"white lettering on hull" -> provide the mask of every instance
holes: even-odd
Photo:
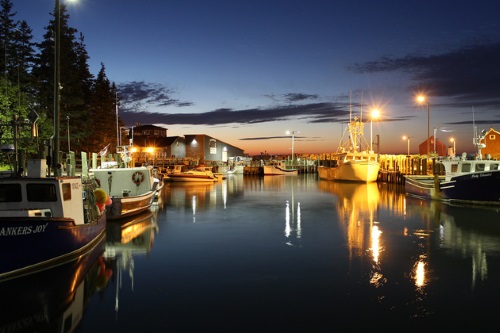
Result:
[[[36,233],[42,233],[46,231],[46,227],[48,226],[48,223],[47,223],[43,225],[29,226],[9,227],[4,227],[0,228],[0,237],[5,236],[19,236],[28,235]]]

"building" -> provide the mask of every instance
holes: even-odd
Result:
[[[486,146],[485,148],[481,150],[481,151],[483,158],[486,158],[486,155],[489,155],[491,158],[500,160],[500,132],[497,131],[492,128],[490,128],[486,133],[483,140]]]
[[[422,155],[427,155],[427,143],[429,140],[429,151],[431,155],[435,152],[436,152],[438,156],[447,156],[447,146],[437,139],[434,139],[434,136],[431,136],[430,138],[419,145],[419,154]]]
[[[150,125],[140,125],[131,128],[127,137],[136,149],[137,158],[135,161],[153,163],[156,161],[161,161],[177,159],[187,159],[199,161],[200,163],[211,162],[215,163],[228,161],[230,157],[244,156],[244,150],[207,135],[201,134],[168,137],[166,128]]]

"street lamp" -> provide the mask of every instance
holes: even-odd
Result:
[[[294,139],[295,131],[293,130],[291,131],[287,131],[286,134],[290,135],[291,133],[292,139],[292,166],[294,163]],[[297,131],[297,134],[301,132]]]
[[[419,104],[423,104],[426,103],[427,107],[427,157],[431,156],[430,155],[430,110],[430,105],[425,95],[420,95],[418,96],[417,97],[417,101]]]
[[[55,60],[54,69],[55,73],[54,88],[54,119],[53,121],[54,127],[52,155],[52,164],[55,176],[60,176],[62,172],[61,168],[58,167],[59,163],[60,137],[60,92],[61,88],[60,79],[60,47],[61,43],[60,39],[61,35],[61,23],[60,4],[60,0],[55,0],[55,23],[56,27],[55,46]]]
[[[373,135],[372,137],[373,129],[373,119],[377,119],[379,117],[380,113],[378,109],[374,109],[371,114],[370,129],[370,153],[373,152]]]
[[[407,156],[411,155],[410,154],[410,138],[414,138],[413,137],[407,136],[403,136],[403,140],[407,140]]]
[[[59,156],[60,144],[59,139],[60,103],[60,34],[60,15],[60,0],[55,0],[56,29],[55,46],[55,61],[54,68],[55,72],[54,91],[54,133],[53,138],[54,138],[52,154],[52,164],[54,171],[54,175],[60,176],[62,170],[58,168],[59,160]]]
[[[450,138],[450,142],[454,143],[453,144],[453,157],[457,156],[456,155],[456,142],[454,138]]]

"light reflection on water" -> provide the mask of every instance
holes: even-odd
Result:
[[[115,238],[108,237],[105,259],[113,273],[106,287],[95,295],[90,295],[78,332],[112,331],[128,332],[143,331],[206,332],[263,331],[336,331],[343,332],[448,330],[496,331],[500,325],[495,305],[500,295],[500,214],[497,210],[456,207],[406,197],[400,187],[383,184],[347,184],[317,180],[313,175],[261,177],[234,175],[222,182],[211,184],[166,184],[148,225],[131,223]]]

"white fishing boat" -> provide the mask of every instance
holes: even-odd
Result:
[[[285,162],[281,161],[271,161],[263,166],[263,174],[266,175],[298,175],[298,169],[296,168],[291,168],[287,167]]]
[[[318,166],[318,174],[320,179],[338,181],[367,182],[373,182],[377,181],[380,167],[377,154],[370,150],[370,146],[366,141],[364,137],[364,123],[358,118],[354,116],[350,121],[339,146],[335,154],[332,155],[328,165],[322,165]]]
[[[223,179],[218,177],[212,172],[212,167],[203,166],[199,166],[191,170],[180,172],[175,172],[168,175],[168,180],[175,182],[214,182]]]
[[[107,163],[101,164],[101,167],[89,170],[100,186],[112,200],[112,204],[106,210],[108,220],[112,220],[124,218],[139,214],[149,209],[153,202],[157,193],[164,184],[159,178],[155,176],[155,169],[151,166],[129,167],[131,146],[119,146],[116,151],[121,155],[122,164],[113,163]]]

